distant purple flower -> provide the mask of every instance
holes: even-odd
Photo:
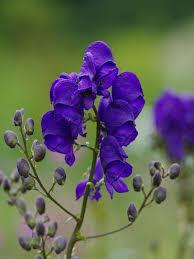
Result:
[[[184,145],[185,123],[185,108],[183,104],[182,99],[175,93],[173,91],[167,90],[159,97],[155,103],[154,110],[154,123],[157,131],[160,136],[164,141],[166,145],[169,156],[174,160],[180,160],[184,158]]]
[[[185,125],[184,138],[186,145],[188,145],[191,149],[191,147],[194,148],[194,96],[190,94],[185,94],[187,95],[183,95],[182,98],[181,97],[185,110]]]

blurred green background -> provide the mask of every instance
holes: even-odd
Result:
[[[165,161],[163,156],[150,148],[152,126],[151,119],[151,105],[162,89],[166,87],[172,87],[182,91],[194,91],[194,78],[193,74],[194,60],[194,0],[170,0],[149,1],[113,0],[55,0],[0,0],[0,131],[1,137],[6,129],[12,128],[11,121],[14,111],[18,108],[25,108],[25,114],[36,119],[36,137],[41,139],[39,122],[43,113],[50,107],[49,98],[49,89],[52,82],[61,72],[79,71],[85,47],[91,42],[97,40],[103,40],[111,46],[117,63],[121,71],[127,70],[135,72],[139,76],[144,90],[146,101],[146,106],[137,123],[139,134],[138,139],[128,147],[129,161],[134,167],[134,173],[140,173],[145,176],[148,186],[147,165],[150,160],[157,159]],[[160,258],[171,259],[175,254],[178,239],[180,234],[179,217],[179,210],[176,201],[176,185],[169,185],[168,200],[162,205],[147,209],[135,225],[124,232],[110,237],[77,245],[75,253],[86,259],[102,259],[131,258],[135,259]],[[84,232],[91,234],[114,228],[126,223],[126,209],[130,201],[140,202],[142,195],[131,192],[121,195],[116,194],[113,200],[109,199],[108,194],[104,192],[103,199],[98,203],[90,203],[84,228]],[[74,187],[90,163],[90,154],[84,151],[79,153],[75,168],[67,168],[62,158],[49,153],[44,163],[39,166],[40,176],[46,181],[48,186],[52,183],[52,170],[59,165],[64,166],[68,174],[68,180],[65,186],[56,190],[56,195],[60,201],[73,210],[78,211],[79,202],[75,202],[74,193]],[[18,248],[17,239],[18,233],[24,232],[23,223],[15,209],[7,206],[5,202],[5,196],[0,190],[0,259],[34,258]],[[15,161],[20,155],[18,151],[8,149],[0,137],[0,168],[8,175],[15,166]],[[57,219],[62,223],[59,232],[69,236],[72,227],[71,223],[65,224],[66,215],[57,212],[53,206],[48,203],[48,209],[52,218]],[[151,240],[159,240],[159,255],[152,256],[149,249]],[[33,206],[35,193],[29,197],[29,208]],[[89,138],[92,143],[93,128],[91,124]],[[131,189],[131,179],[128,180]]]

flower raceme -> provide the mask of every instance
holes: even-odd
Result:
[[[123,180],[132,173],[132,166],[126,162],[127,156],[122,147],[127,146],[137,137],[138,133],[136,129],[135,120],[140,113],[144,105],[144,97],[140,82],[137,76],[131,72],[124,72],[120,74],[112,54],[110,47],[104,42],[98,41],[92,43],[86,48],[82,64],[79,73],[69,73],[71,74],[62,73],[53,83],[50,90],[50,99],[53,106],[53,110],[49,111],[43,115],[41,125],[45,144],[49,150],[63,154],[68,165],[73,165],[75,158],[73,151],[76,139],[80,136],[85,137],[86,133],[85,131],[86,127],[84,119],[84,115],[86,111],[94,107],[94,103],[97,97],[100,96],[100,100],[97,114],[95,119],[99,121],[100,126],[99,153],[92,182],[93,186],[90,191],[89,196],[92,200],[99,200],[101,196],[100,191],[101,185],[104,183],[112,199],[114,192],[128,192],[128,186]],[[78,199],[84,195],[88,180],[88,176],[76,186],[76,198]]]
[[[169,157],[173,160],[180,161],[185,158],[185,152],[187,147],[191,148],[194,147],[194,97],[190,94],[177,94],[171,90],[167,90],[156,100],[153,112],[153,117],[155,128],[159,136],[165,143],[166,147]]]

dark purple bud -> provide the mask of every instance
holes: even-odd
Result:
[[[66,175],[65,171],[62,167],[58,167],[55,171],[54,174],[54,178],[56,182],[60,185],[63,185],[65,183],[66,179]]]
[[[143,182],[142,177],[140,175],[136,175],[133,179],[133,186],[134,190],[138,192],[141,191]]]
[[[26,223],[29,227],[29,228],[33,230],[35,228],[36,224],[36,220],[35,219],[30,212],[27,212],[24,216]]]
[[[167,195],[167,191],[166,188],[160,186],[160,187],[157,188],[154,193],[154,198],[155,202],[159,204],[165,200]]]
[[[53,243],[53,247],[56,254],[60,254],[61,252],[65,250],[67,243],[66,238],[62,236],[58,236],[60,237],[56,237]]]
[[[39,249],[40,248],[40,244],[41,240],[39,236],[38,236],[36,232],[32,232],[32,242],[31,242],[33,250],[34,249]]]
[[[38,255],[37,255],[33,258],[36,259],[42,259],[42,256]]]
[[[46,149],[45,145],[41,144],[38,140],[34,140],[32,147],[33,157],[36,162],[39,162],[43,160],[46,154]]]
[[[4,178],[4,174],[1,170],[0,173],[0,187],[2,183]]]
[[[31,249],[31,239],[28,237],[24,236],[20,236],[19,239],[19,243],[22,248],[27,251],[30,251]]]
[[[5,176],[2,183],[3,190],[6,192],[9,192],[11,188],[11,183],[9,179]]]
[[[25,215],[27,207],[26,202],[24,198],[21,197],[17,200],[16,205],[21,215]]]
[[[176,179],[180,174],[180,165],[177,163],[175,163],[171,165],[169,169],[169,175],[170,179]]]
[[[157,187],[160,186],[160,185],[162,181],[162,177],[159,171],[158,171],[153,175],[152,179],[152,183],[153,187]]]
[[[47,233],[48,236],[52,238],[56,235],[57,230],[58,226],[57,222],[51,222],[50,224],[49,222]]]
[[[138,216],[138,212],[134,203],[130,203],[127,211],[128,218],[130,222],[134,222],[137,216]]]
[[[13,120],[14,125],[17,126],[21,126],[22,124],[23,110],[24,109],[19,109],[21,110],[16,110]]]
[[[36,225],[36,234],[39,236],[44,236],[45,232],[45,226],[43,222],[41,221],[39,221]]]
[[[25,126],[25,131],[28,136],[33,135],[34,131],[34,120],[32,118],[28,118],[26,121]]]
[[[13,182],[18,183],[20,179],[20,177],[19,173],[17,169],[16,169],[11,173],[10,177]]]
[[[17,162],[17,169],[20,175],[21,176],[25,178],[27,178],[29,176],[30,168],[29,164],[26,159],[20,158],[22,159],[18,159]]]
[[[148,168],[149,166],[150,175],[153,176],[156,172],[156,171],[161,169],[162,167],[161,163],[158,161],[152,161],[150,162]]]
[[[25,192],[28,190],[32,190],[33,189],[35,185],[35,181],[33,177],[29,176],[27,178],[21,177],[22,183],[22,191]]]
[[[8,147],[9,146],[11,148],[15,148],[16,144],[17,146],[18,140],[17,135],[12,131],[8,130],[6,132],[5,130],[4,136],[4,140]]]
[[[45,213],[45,210],[46,206],[45,201],[43,197],[38,197],[36,200],[36,206],[37,212],[41,215]]]

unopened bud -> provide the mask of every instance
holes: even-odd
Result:
[[[30,168],[29,164],[26,159],[20,158],[22,159],[17,160],[17,169],[20,175],[21,176],[27,178],[29,176]]]
[[[15,197],[11,197],[7,199],[7,204],[11,206],[15,205],[16,199]]]
[[[16,110],[13,120],[15,126],[21,126],[22,124],[23,110],[24,109],[19,109],[21,110]]]
[[[42,256],[38,255],[37,255],[33,258],[36,259],[42,259]]]
[[[45,145],[41,144],[38,140],[35,140],[33,143],[32,147],[33,157],[36,162],[39,162],[43,160],[45,156],[46,152],[46,148]]]
[[[3,190],[6,192],[9,192],[11,188],[11,183],[9,179],[5,176],[2,183]]]
[[[37,234],[36,232],[32,232],[32,242],[31,242],[33,249],[39,249],[40,247],[40,243],[41,239],[40,238]]]
[[[36,224],[35,218],[34,218],[30,212],[27,212],[24,217],[27,225],[29,226],[29,228],[33,230]]]
[[[28,118],[26,121],[25,126],[25,131],[28,136],[33,135],[34,131],[34,120],[32,118]]]
[[[19,173],[17,169],[15,169],[11,174],[11,176],[10,177],[13,182],[18,183],[20,179],[20,177]]]
[[[161,163],[158,161],[152,161],[150,162],[148,168],[149,166],[150,175],[153,176],[156,172],[156,171],[161,169],[162,167]]]
[[[160,187],[157,188],[154,193],[154,198],[155,202],[159,204],[165,200],[167,195],[167,191],[166,188],[160,186]]]
[[[152,180],[152,185],[155,187],[161,186],[160,185],[162,181],[162,177],[159,171],[158,171],[153,175]]]
[[[50,224],[49,222],[48,228],[47,235],[52,238],[56,235],[57,230],[58,226],[57,222],[51,222]]]
[[[62,236],[58,236],[60,237],[56,237],[53,243],[53,247],[56,254],[60,254],[61,252],[65,250],[67,243],[66,238]]]
[[[8,147],[9,146],[11,148],[15,148],[16,144],[17,146],[18,140],[16,133],[12,132],[14,131],[7,130],[6,132],[5,130],[4,136],[4,140]]]
[[[133,179],[133,186],[134,190],[138,192],[141,191],[143,182],[142,177],[140,175],[136,175]]]
[[[45,232],[45,227],[43,222],[41,221],[39,221],[36,225],[36,232],[38,236],[44,236]]]
[[[66,179],[66,175],[65,170],[61,167],[57,167],[59,168],[55,169],[54,176],[55,181],[60,185],[63,185],[65,183]]]
[[[31,249],[31,242],[30,244],[31,240],[29,237],[24,236],[20,236],[19,239],[19,243],[22,248],[27,251],[30,251]]]
[[[26,202],[24,198],[21,197],[17,200],[16,205],[21,215],[25,215],[27,207]]]
[[[22,190],[24,193],[29,190],[32,190],[33,189],[35,185],[35,181],[33,177],[29,176],[26,178],[23,177],[21,178],[22,182]]]
[[[134,203],[130,203],[127,211],[128,218],[130,222],[134,222],[137,216],[138,216],[138,212]]]
[[[169,175],[170,179],[176,179],[180,174],[180,165],[177,163],[175,163],[171,165],[169,169]]]
[[[36,200],[36,206],[37,212],[41,215],[45,213],[45,210],[46,206],[45,201],[43,197],[38,197]]]

